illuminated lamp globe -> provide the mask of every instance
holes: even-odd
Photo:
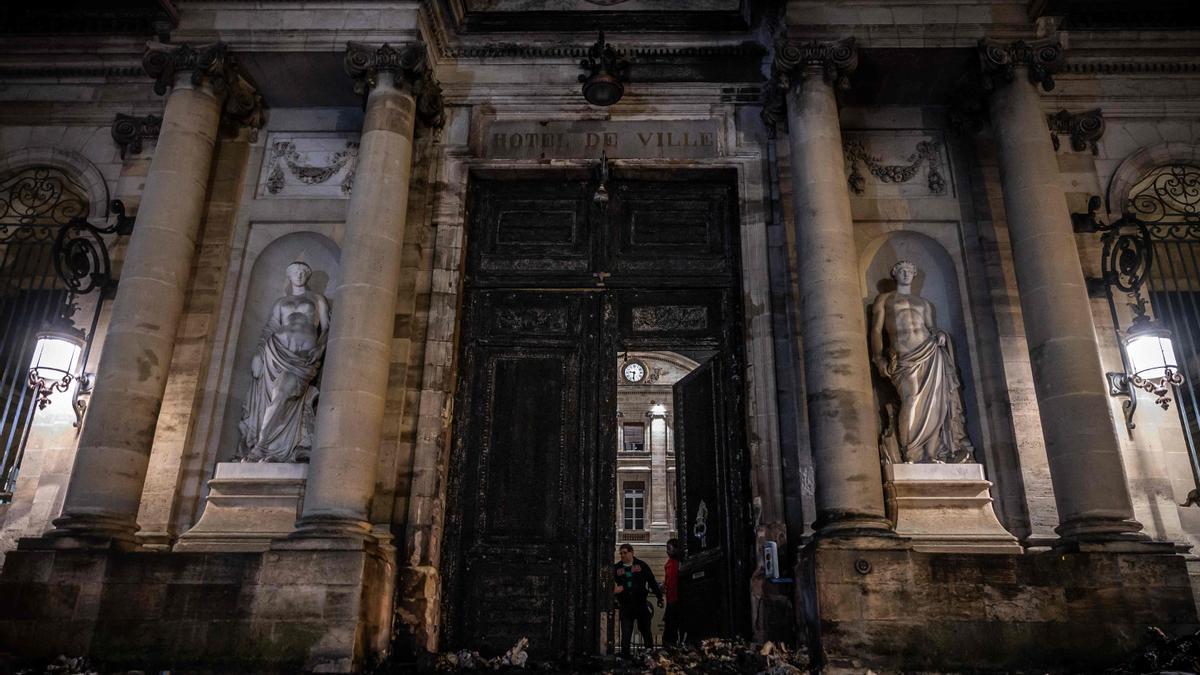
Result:
[[[1126,335],[1124,343],[1130,366],[1130,375],[1147,380],[1160,380],[1179,370],[1175,354],[1170,330],[1143,314],[1134,319]]]
[[[30,364],[29,375],[31,384],[38,384],[43,391],[49,391],[52,386],[59,391],[65,391],[71,381],[77,377],[77,369],[84,344],[84,338],[76,332],[64,329],[47,329],[38,333],[33,356]]]

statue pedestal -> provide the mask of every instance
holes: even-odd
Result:
[[[178,551],[261,552],[268,550],[272,539],[285,537],[292,532],[301,509],[308,466],[303,463],[274,463],[218,462],[215,477],[208,482],[210,490],[202,516],[194,526],[180,537],[173,550]]]
[[[989,489],[992,484],[985,479],[982,464],[891,464],[886,466],[887,493],[895,508],[897,535],[911,539],[914,550],[932,552],[992,553],[1019,554],[1023,551],[1016,538],[1002,527],[993,510]]]

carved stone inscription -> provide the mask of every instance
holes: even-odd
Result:
[[[626,121],[560,121],[495,121],[487,125],[473,144],[477,153],[488,158],[527,159],[594,159],[605,153],[608,158],[661,158],[684,159],[719,157],[723,154],[718,120]]]

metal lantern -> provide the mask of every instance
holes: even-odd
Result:
[[[1135,379],[1161,381],[1170,378],[1179,372],[1179,367],[1176,359],[1170,330],[1143,314],[1139,314],[1133,321],[1127,332],[1124,343],[1129,362],[1129,375]]]
[[[44,409],[49,405],[51,395],[55,392],[66,392],[79,377],[80,359],[85,343],[83,333],[65,325],[48,328],[38,333],[33,356],[31,360],[28,377],[29,386],[36,391],[38,410]]]

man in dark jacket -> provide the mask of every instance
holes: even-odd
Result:
[[[653,648],[653,639],[650,627],[650,613],[646,603],[648,590],[657,597],[658,607],[663,605],[662,592],[649,566],[644,562],[634,557],[632,545],[626,543],[619,546],[620,561],[614,565],[614,593],[619,606],[621,619],[621,654],[626,657],[630,657],[630,642],[635,621],[647,649]]]

